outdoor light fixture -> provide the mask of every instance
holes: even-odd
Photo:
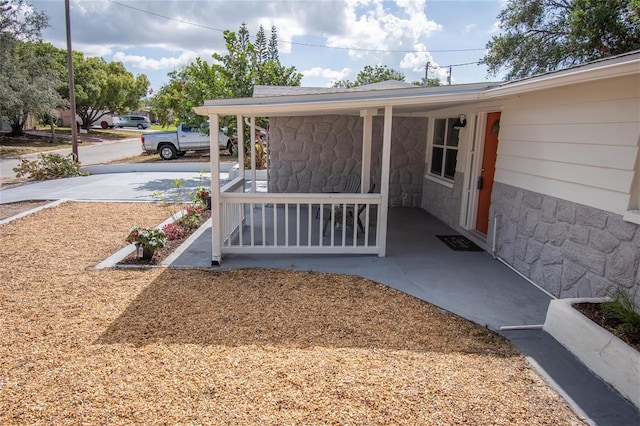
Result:
[[[464,114],[460,114],[457,119],[453,126],[454,129],[459,130],[460,128],[464,128],[466,125],[467,124],[466,117]]]

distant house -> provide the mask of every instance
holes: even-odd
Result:
[[[254,98],[211,100],[195,110],[217,126],[219,115],[235,115],[242,124],[242,117],[269,116],[269,194],[246,196],[221,194],[217,220],[224,221],[227,207],[242,200],[315,205],[319,203],[361,203],[378,210],[375,246],[361,245],[356,230],[351,243],[343,237],[342,245],[317,241],[283,246],[229,245],[237,225],[217,235],[214,221],[214,263],[226,252],[304,252],[385,253],[386,211],[388,207],[410,207],[423,209],[474,240],[518,272],[559,298],[600,294],[612,286],[622,286],[640,298],[640,52],[635,52],[518,81],[421,88],[389,82],[350,90],[313,88],[255,87]],[[360,193],[348,198],[327,195],[326,188],[338,189],[353,174],[362,178]],[[239,214],[242,223],[252,225],[254,218]],[[377,194],[365,194],[374,185]],[[309,219],[309,236],[315,232]],[[217,144],[212,144],[214,158]]]

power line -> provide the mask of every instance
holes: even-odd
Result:
[[[284,41],[280,40],[277,42],[288,44],[307,47],[322,48],[340,50],[365,51],[374,52],[397,53],[440,53],[459,52],[480,51],[487,50],[484,48],[452,49],[416,50],[377,49],[371,48],[340,47],[289,41]],[[205,25],[179,19],[171,17],[136,7],[113,0],[106,0],[109,2],[124,7],[154,16],[184,24],[219,32],[223,32],[226,30]]]

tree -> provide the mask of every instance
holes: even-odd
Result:
[[[429,78],[425,79],[424,76],[420,81],[416,81],[412,82],[413,85],[426,87],[439,86],[441,85],[441,82],[439,78]]]
[[[23,0],[0,0],[0,37],[4,38],[5,36],[11,39],[19,41],[36,41],[41,39],[41,31],[48,26],[48,18],[43,12],[39,12],[33,9]],[[8,40],[1,40],[4,42]]]
[[[146,95],[149,84],[148,78],[143,74],[135,76],[125,68],[121,62],[107,62],[101,58],[93,57],[85,58],[81,55],[78,59],[74,59],[74,77],[76,108],[76,112],[81,119],[83,128],[88,128],[106,114],[116,114],[138,109],[142,98]]]
[[[277,35],[277,31],[275,26],[272,26],[271,31],[271,35],[268,47],[268,59],[279,62],[278,44]]]
[[[172,124],[175,120],[192,124],[200,124],[207,119],[194,113],[193,107],[203,105],[205,100],[220,97],[225,92],[221,84],[222,80],[217,68],[198,57],[194,62],[179,71],[169,72],[170,82],[161,87],[159,91],[151,98],[151,107],[161,124],[165,125]]]
[[[488,52],[481,62],[487,65],[489,74],[494,76],[503,69],[508,71],[506,79],[522,78],[579,64],[597,59],[640,49],[640,0],[508,0],[506,7],[498,16],[503,32],[489,41],[487,45]]]
[[[264,63],[268,58],[267,42],[263,26],[261,25],[256,35],[255,48],[256,56],[256,60],[258,64]]]
[[[93,57],[85,58],[81,52],[73,52],[76,111],[82,122],[82,127],[87,129],[104,115],[127,112],[139,108],[142,99],[146,94],[149,82],[145,74],[135,76],[127,70],[121,62],[107,62],[101,58]],[[62,84],[58,86],[59,93],[68,99],[69,95],[66,61],[66,50],[58,49],[48,43],[40,47],[39,54],[55,59],[53,68],[60,77]]]
[[[355,81],[343,80],[334,83],[333,87],[349,88],[381,82],[390,80],[405,81],[405,77],[403,73],[389,68],[385,65],[384,66],[378,65],[374,67],[367,65],[359,72]]]
[[[30,114],[44,116],[52,113],[55,108],[65,104],[56,90],[60,83],[52,57],[38,54],[42,30],[47,26],[47,16],[34,10],[22,0],[17,1],[0,1],[0,117],[9,121],[12,129],[11,135],[22,135],[25,122]]]
[[[181,70],[169,74],[170,82],[162,87],[152,99],[152,109],[158,116],[163,124],[170,124],[172,114],[177,120],[199,125],[207,118],[195,115],[192,108],[203,104],[205,99],[251,97],[255,85],[299,86],[302,76],[294,67],[284,67],[278,59],[276,30],[273,26],[271,38],[267,46],[263,27],[258,32],[255,46],[250,40],[250,34],[244,22],[237,33],[228,30],[224,32],[227,54],[213,54],[214,63],[210,64],[199,58]],[[222,125],[235,130],[235,120],[223,118]]]

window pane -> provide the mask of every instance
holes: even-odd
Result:
[[[444,177],[451,179],[455,178],[454,177],[455,171],[458,151],[454,149],[447,149],[446,152],[445,166]]]
[[[434,135],[433,144],[436,145],[444,145],[444,138],[447,120],[445,119],[436,119],[434,125]]]
[[[447,121],[448,132],[447,133],[447,141],[446,145],[449,146],[458,146],[459,136],[459,130],[453,127],[456,121],[456,118],[449,118]]]
[[[434,147],[432,152],[431,169],[431,173],[438,174],[436,175],[441,175],[442,171],[443,157],[444,150],[442,148]]]

